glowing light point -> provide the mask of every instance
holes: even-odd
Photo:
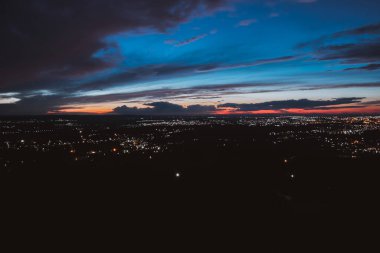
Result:
[[[178,179],[181,175],[181,174],[177,172],[175,175]]]

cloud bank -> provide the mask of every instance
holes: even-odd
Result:
[[[141,0],[137,1],[115,0],[77,0],[57,1],[43,0],[25,1],[3,0],[1,4],[0,14],[1,18],[0,29],[2,36],[0,43],[0,77],[0,91],[11,88],[14,90],[29,89],[36,83],[46,83],[46,85],[53,85],[59,81],[63,81],[75,76],[85,75],[106,69],[113,65],[112,61],[105,61],[92,57],[94,53],[100,50],[105,50],[116,46],[107,44],[102,40],[105,36],[119,32],[147,30],[165,31],[182,23],[195,16],[206,15],[218,10],[226,5],[226,0]]]
[[[288,113],[288,110],[301,110],[305,111],[310,110],[328,111],[330,110],[345,109],[362,108],[368,105],[379,105],[378,101],[366,102],[362,102],[363,97],[351,97],[349,98],[338,98],[330,100],[312,100],[306,99],[294,100],[272,101],[260,103],[243,104],[235,103],[227,103],[216,106],[210,105],[192,105],[185,107],[181,105],[165,102],[156,102],[145,104],[146,108],[129,107],[125,105],[113,109],[113,114],[130,115],[201,115],[216,114],[230,110],[229,113],[237,113],[241,112],[246,113],[251,113],[263,111],[276,111],[280,113]]]
[[[180,105],[167,102],[154,102],[146,104],[147,108],[128,107],[125,105],[114,108],[113,111],[115,114],[130,115],[192,115],[213,114],[216,110],[215,106],[192,105],[185,107]]]

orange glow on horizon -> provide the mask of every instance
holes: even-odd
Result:
[[[211,114],[218,115],[266,115],[264,114],[270,115],[293,114],[356,114],[380,114],[380,107],[376,106],[361,108],[341,108],[325,110],[317,109],[309,110],[297,108],[286,109],[280,110],[268,110],[246,111],[238,111],[234,108],[223,108],[215,111]],[[55,111],[48,112],[50,114],[100,114],[108,114],[113,112],[112,108],[107,108],[98,106],[100,107],[73,107],[61,108]]]
[[[77,107],[79,108],[65,108],[57,110],[58,111],[49,112],[49,114],[61,114],[59,113],[68,114],[72,113],[74,114],[78,113],[83,114],[107,114],[112,112],[112,109],[106,108],[100,108],[102,107],[96,108],[90,108],[82,107],[84,108]]]
[[[224,110],[219,110],[214,113],[217,115],[234,115],[249,114],[253,114],[251,115],[258,114],[278,114],[285,113],[282,111],[271,110],[267,110],[249,111],[237,111],[233,109],[222,109]]]

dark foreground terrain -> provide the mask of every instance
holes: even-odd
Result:
[[[126,232],[132,230],[135,236],[165,237],[169,241],[177,242],[198,237],[207,243],[215,239],[218,246],[234,237],[246,242],[256,238],[250,233],[257,232],[267,238],[283,238],[284,242],[272,243],[267,246],[274,247],[329,235],[329,240],[336,242],[338,233],[346,232],[352,235],[353,226],[362,226],[362,233],[369,229],[377,215],[380,171],[380,117],[247,117],[231,118],[197,117],[133,118],[116,116],[94,117],[77,116],[67,117],[50,116],[29,118],[13,117],[1,119],[0,152],[0,161],[4,219],[11,224],[9,233],[34,233],[42,227],[52,238],[59,237],[56,231],[80,240],[89,235],[116,234],[122,238],[127,237]]]

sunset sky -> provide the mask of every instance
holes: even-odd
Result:
[[[70,114],[105,113],[132,115],[252,114],[323,113],[380,113],[380,1],[374,0],[209,0],[141,0],[137,1],[119,0],[75,0],[59,1],[37,0],[5,0],[0,3],[0,26],[2,37],[0,43],[0,115]]]

